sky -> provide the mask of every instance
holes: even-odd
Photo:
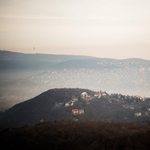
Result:
[[[118,59],[133,58],[141,58],[150,60],[150,0],[28,0],[24,1],[16,0],[0,0],[0,50],[7,50],[17,52],[30,53],[34,53],[34,46],[35,48],[35,53],[59,54],[80,55],[85,55],[106,58],[114,58]]]

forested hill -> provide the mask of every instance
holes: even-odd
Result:
[[[76,120],[93,120],[116,121],[137,121],[144,118],[148,119],[148,115],[145,115],[145,112],[147,112],[147,108],[150,108],[150,100],[148,98],[144,101],[137,97],[129,97],[119,94],[113,94],[109,95],[107,92],[101,91],[100,96],[94,96],[96,92],[86,89],[80,89],[76,88],[72,89],[62,88],[64,89],[55,89],[49,90],[31,99],[18,104],[9,109],[2,114],[0,120],[0,124],[6,125],[21,126],[26,124],[30,125],[38,123],[42,120],[46,121],[50,121],[69,120],[67,119]],[[141,112],[140,117],[135,117],[135,113],[139,113],[137,112]],[[78,110],[74,114],[74,110]],[[82,95],[83,93],[87,95],[84,96]]]
[[[25,101],[21,103],[17,104],[3,113],[0,119],[0,124],[16,125],[18,126],[19,125],[30,124],[28,125],[39,123],[39,122],[41,119],[53,121],[56,120],[65,120],[73,118],[71,113],[72,107],[66,108],[63,107],[60,109],[55,108],[55,103],[59,102],[64,103],[62,104],[69,102],[73,95],[74,96],[80,96],[83,91],[87,92],[92,95],[94,94],[94,92],[89,90],[83,89],[51,89],[53,90],[49,90],[39,95],[32,99]]]
[[[80,121],[76,122],[68,120],[69,121],[52,122],[31,126],[25,126],[21,128],[11,129],[5,129],[4,131],[0,131],[0,135],[1,147],[6,149],[25,150],[50,150],[48,149],[57,150],[113,150],[149,150],[150,148],[149,140],[150,140],[149,133],[150,135],[150,127],[148,124],[136,123],[125,123],[121,122],[117,123],[113,122],[95,121]]]

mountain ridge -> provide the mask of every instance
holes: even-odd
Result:
[[[93,58],[97,58],[95,57],[90,56],[78,55],[69,55],[65,54],[67,55],[63,54],[49,54],[37,53],[33,54],[29,53],[21,53],[17,52],[5,51],[0,50],[0,60],[23,60],[38,61],[54,62],[61,62],[66,60],[75,59],[80,59],[78,58],[82,59]]]
[[[22,55],[30,57],[33,56],[38,58],[39,60],[41,56],[41,58],[44,56],[60,57],[62,60],[60,61],[64,61],[66,56],[66,59],[68,56],[68,60],[76,58],[78,59],[80,58],[82,59],[87,58],[85,59],[90,58],[96,58],[94,59],[99,58],[101,57],[90,56],[82,55],[77,55],[61,54],[52,54],[36,53],[35,54],[29,53],[13,52],[12,51],[0,50],[0,60],[15,60],[13,56],[17,56],[17,58],[20,54],[20,56]],[[104,59],[119,60],[143,60],[150,61],[150,60],[145,59],[141,58],[127,58],[123,59],[107,58],[102,58],[100,59]]]

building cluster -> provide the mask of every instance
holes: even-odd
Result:
[[[145,116],[149,116],[150,114],[150,109],[149,107],[145,113]],[[136,117],[142,116],[142,113],[140,112],[136,113],[133,114],[135,114],[135,118]]]
[[[87,92],[83,92],[82,94],[81,92],[81,98],[85,100],[86,102],[86,104],[90,104],[90,100],[94,99],[92,98],[94,97],[90,95],[89,96]]]
[[[70,102],[65,103],[65,107],[72,106],[73,106],[74,102],[78,101],[78,98],[74,97],[69,101]]]
[[[142,113],[140,112],[136,113],[134,113],[136,118],[137,117],[138,117],[142,115]]]
[[[64,103],[58,102],[55,103],[55,108],[60,108],[63,104]]]
[[[134,110],[134,107],[129,105],[123,105],[123,106],[125,109],[130,108],[132,110]]]
[[[59,108],[64,105],[64,107],[73,106],[74,102],[78,101],[78,98],[77,98],[73,96],[71,100],[68,102],[64,104],[65,103],[60,102],[56,102],[55,104],[55,108]]]
[[[87,92],[83,92],[82,94],[81,92],[81,97],[82,99],[91,98],[90,94],[89,96]]]
[[[81,95],[81,98],[87,100],[92,100],[93,98],[93,96],[89,95],[88,94],[87,92],[83,92]],[[94,97],[96,97],[101,98],[102,96],[106,96],[106,93],[104,92],[96,92],[95,94],[94,92]]]
[[[94,96],[88,95],[88,93],[86,92],[81,93],[81,98],[86,101],[87,104],[90,104],[90,100],[94,99],[94,97],[100,98],[102,97],[106,97],[109,95],[105,92],[100,92],[102,91],[94,93]],[[74,102],[78,101],[78,98],[74,96],[73,96],[71,100],[69,102],[65,103],[63,103],[59,102],[55,103],[55,108],[60,108],[62,106],[66,107],[73,106],[74,104]],[[123,96],[122,95],[118,95],[118,97],[115,93],[114,95],[116,97],[114,97],[110,99],[108,99],[108,100],[111,104],[113,100],[113,102],[117,102],[121,101],[118,99],[122,99]],[[84,109],[79,109],[75,108],[77,109],[72,109],[72,114],[75,115],[80,114],[84,114]],[[124,96],[125,99],[132,99],[137,99],[137,98],[142,100],[143,101],[147,98],[143,98],[140,96]],[[135,108],[134,109],[134,103],[137,101],[135,100],[134,101],[133,105],[125,104],[124,103],[123,108],[128,109],[134,110]],[[143,116],[149,116],[150,114],[150,109],[149,107]],[[138,117],[143,115],[142,114],[141,112],[137,112],[133,114],[136,116],[134,117]],[[112,95],[114,94],[110,94]]]
[[[80,114],[84,114],[84,109],[73,109],[72,112],[74,115]]]
[[[145,97],[137,96],[125,96],[125,99],[140,99],[141,101],[145,101],[147,99]]]
[[[101,98],[102,96],[106,96],[106,93],[102,92],[97,92],[99,93],[95,93],[94,96],[95,97]]]

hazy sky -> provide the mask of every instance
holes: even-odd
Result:
[[[33,46],[35,49],[36,53],[64,54],[87,55],[99,57],[124,58],[138,57],[139,58],[150,59],[150,0],[28,0],[24,1],[18,0],[0,0],[0,50],[7,50],[29,53],[33,53]]]

